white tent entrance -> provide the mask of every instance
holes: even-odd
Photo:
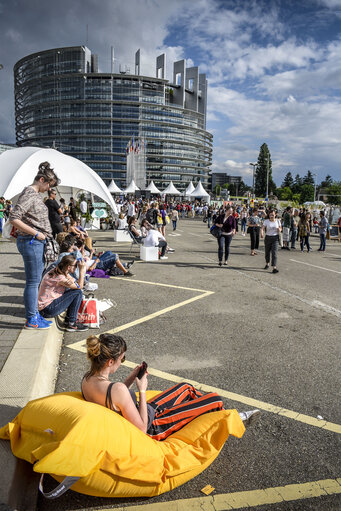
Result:
[[[101,178],[88,166],[79,160],[70,156],[64,154],[54,149],[44,149],[37,147],[24,147],[22,148],[10,149],[0,155],[0,195],[7,199],[11,199],[21,193],[24,187],[32,184],[41,162],[48,161],[58,177],[61,181],[61,186],[76,189],[88,191],[104,200],[111,208],[116,215],[117,211],[116,205],[107,187]]]

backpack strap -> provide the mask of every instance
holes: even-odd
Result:
[[[65,477],[61,483],[53,490],[49,492],[44,492],[43,489],[43,482],[44,474],[42,474],[40,480],[39,484],[39,488],[40,492],[44,495],[45,498],[50,499],[55,499],[59,497],[65,493],[72,485],[80,479],[80,477],[75,477],[69,476]]]

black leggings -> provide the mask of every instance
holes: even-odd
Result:
[[[251,247],[251,251],[255,250],[259,248],[259,228],[257,227],[250,227],[250,233]]]

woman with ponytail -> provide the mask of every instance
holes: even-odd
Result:
[[[179,383],[163,392],[147,402],[146,397],[146,392],[148,385],[148,370],[138,379],[139,372],[143,365],[135,367],[124,382],[111,382],[109,378],[111,374],[115,373],[124,361],[127,347],[123,338],[113,334],[102,334],[98,336],[90,336],[87,340],[87,356],[91,363],[90,369],[83,378],[81,386],[83,398],[88,401],[102,405],[120,414],[139,429],[154,439],[163,440],[197,417],[203,414],[223,409],[222,399],[215,392],[204,395],[188,383]],[[259,414],[258,410],[240,413],[242,420],[249,422]],[[135,382],[139,393],[139,400],[138,405],[135,393],[130,389]]]

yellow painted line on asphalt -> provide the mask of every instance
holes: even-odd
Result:
[[[316,268],[331,272],[338,273],[336,274],[341,274],[341,272],[316,265],[315,265],[301,261],[296,260],[292,259],[289,260],[300,264],[301,264]]]
[[[126,282],[132,283],[133,282],[137,283],[141,283],[150,285],[159,286],[184,290],[194,291],[202,293],[207,293],[214,294],[214,292],[201,289],[187,287],[168,284],[148,281],[144,281],[135,279],[131,279],[127,280],[127,277],[110,277],[112,278],[122,280]]]
[[[242,509],[249,509],[254,507],[301,500],[328,496],[341,493],[341,478],[335,479],[327,479],[298,484],[292,484],[288,485],[262,489],[221,494],[215,494],[205,497],[191,498],[165,502],[150,503],[131,506],[115,507],[115,511],[123,511],[131,508],[135,511],[195,511],[199,510],[206,511],[218,511]],[[108,509],[101,511],[110,511]]]
[[[198,300],[214,294],[214,292],[205,290],[175,285],[130,279],[128,281],[126,277],[111,277],[115,279],[123,280],[124,282],[135,283],[140,283],[144,284],[191,291],[200,292],[201,294],[188,299],[160,310],[138,319],[102,333],[108,333],[112,334],[117,333],[137,325],[151,320],[164,314]],[[69,348],[84,352],[86,352],[86,339],[67,346]]]

